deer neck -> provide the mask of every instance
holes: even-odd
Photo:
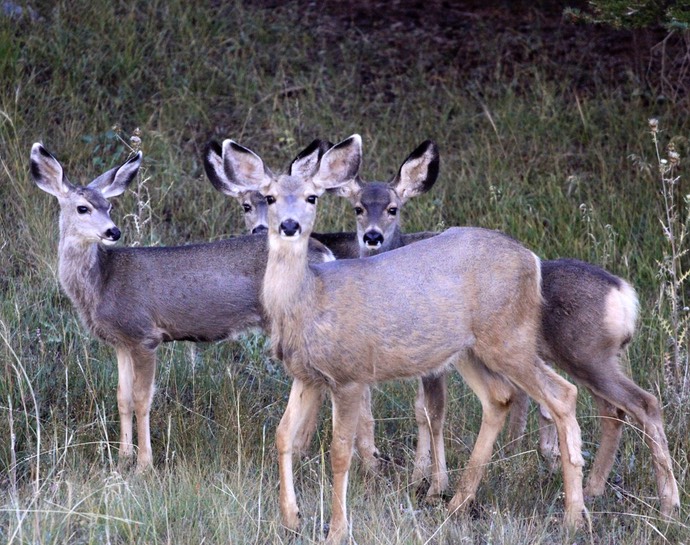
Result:
[[[91,316],[97,308],[100,298],[103,282],[102,260],[107,251],[98,244],[93,242],[74,241],[67,237],[63,237],[59,246],[59,279],[62,287],[72,301],[86,325],[92,327]]]
[[[269,233],[269,251],[262,292],[262,301],[270,324],[273,349],[277,356],[289,365],[290,355],[300,350],[302,342],[303,324],[310,323],[314,312],[316,277],[308,263],[308,236],[304,236],[300,241],[287,241]]]

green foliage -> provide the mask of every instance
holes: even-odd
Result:
[[[598,24],[608,24],[615,28],[624,28],[631,29],[664,26],[669,30],[688,30],[690,26],[690,4],[685,0],[591,0],[588,9],[584,11],[577,8],[566,8],[565,13],[566,17],[579,21]]]

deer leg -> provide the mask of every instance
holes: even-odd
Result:
[[[318,402],[305,408],[305,413],[302,419],[302,426],[296,433],[293,446],[294,452],[301,456],[308,456],[310,451],[310,445],[316,432],[318,425],[319,415],[325,394],[325,390],[319,390],[320,397]]]
[[[332,514],[326,543],[335,544],[340,543],[347,534],[348,528],[346,499],[349,473],[353,451],[355,435],[357,430],[363,395],[367,385],[351,383],[332,391],[333,413],[333,438],[331,448],[331,462],[333,477]]]
[[[423,380],[419,377],[417,393],[414,406],[418,433],[417,438],[415,458],[412,476],[412,482],[418,485],[431,474],[431,425],[427,407],[426,399]]]
[[[367,472],[374,473],[378,472],[380,454],[375,445],[374,435],[375,427],[375,423],[371,409],[371,388],[368,386],[364,388],[361,401],[358,425],[356,433],[355,443],[357,451]]]
[[[137,462],[137,472],[142,472],[152,466],[152,452],[150,436],[150,411],[154,390],[154,382],[156,367],[156,358],[155,351],[141,347],[132,352],[132,368],[133,372],[132,389],[132,400],[137,423],[137,440],[139,448]]]
[[[669,451],[666,437],[663,427],[663,421],[658,399],[638,386],[630,379],[621,373],[616,376],[607,376],[605,380],[597,380],[596,389],[588,383],[592,390],[611,404],[621,409],[635,420],[640,426],[645,440],[651,452],[660,500],[662,515],[670,517],[680,508],[680,503],[677,483],[673,474],[673,462]]]
[[[119,465],[122,470],[131,462],[134,455],[133,438],[133,412],[134,408],[133,395],[133,365],[131,355],[129,351],[123,348],[118,347],[116,350],[118,367],[118,377],[117,400],[120,423],[120,442]]]
[[[475,497],[477,488],[492,454],[494,444],[504,425],[512,399],[515,394],[514,386],[485,367],[483,363],[475,358],[469,357],[458,361],[456,365],[461,374],[468,385],[478,397],[482,405],[482,423],[470,459],[463,474],[455,495],[450,502],[448,508],[451,513],[467,508]]]
[[[551,472],[556,472],[560,463],[560,454],[558,438],[558,433],[552,417],[547,408],[543,405],[539,405],[538,415],[539,423],[539,449],[542,456],[545,460]]]
[[[564,484],[565,506],[565,523],[569,526],[576,527],[581,525],[585,511],[582,483],[582,470],[584,463],[581,452],[581,438],[580,429],[575,416],[576,406],[577,388],[557,374],[538,357],[534,364],[528,367],[509,369],[506,375],[536,401],[545,406],[553,418],[558,434]]]
[[[283,525],[290,530],[297,531],[300,517],[295,493],[292,467],[296,438],[305,425],[321,405],[322,397],[322,389],[313,385],[309,385],[295,378],[292,384],[287,406],[277,429],[276,442],[279,459],[280,487],[280,506]]]
[[[529,398],[522,390],[517,390],[510,408],[508,423],[508,448],[509,452],[515,452],[519,447],[522,442],[527,424],[528,413],[529,409]]]
[[[446,463],[443,430],[446,415],[447,393],[447,383],[445,374],[437,376],[428,376],[421,379],[427,408],[425,412],[426,422],[430,430],[432,471],[431,476],[431,485],[427,493],[428,497],[439,496],[448,486],[448,477]]]
[[[585,496],[592,497],[604,494],[606,481],[613,467],[616,453],[622,435],[625,416],[624,412],[597,395],[593,395],[600,417],[600,444],[592,468],[589,473],[585,489]]]

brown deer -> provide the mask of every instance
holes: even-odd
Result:
[[[612,468],[622,433],[625,415],[629,415],[639,426],[650,449],[654,466],[662,514],[668,517],[679,507],[679,493],[672,469],[673,462],[668,449],[659,402],[654,396],[638,387],[622,370],[619,357],[634,335],[639,305],[635,290],[625,281],[596,266],[574,259],[542,260],[542,289],[544,300],[539,351],[543,359],[558,366],[591,392],[600,416],[600,446],[588,476],[585,492],[587,496],[603,495],[607,478]],[[399,228],[400,211],[406,200],[431,188],[423,175],[416,183],[405,182],[401,172],[388,183],[374,182],[366,183],[357,178],[334,191],[352,204],[357,220],[357,237],[361,257],[398,247],[407,243]],[[441,435],[445,413],[445,378],[439,377],[426,384],[427,396],[420,388],[415,407],[419,433],[413,477],[415,481],[428,476],[432,466],[430,495],[441,492],[448,481],[444,471],[445,452]],[[558,438],[547,410],[540,406],[540,451],[554,469],[558,463]],[[525,430],[529,398],[520,390],[511,405],[508,435],[509,442],[517,443]],[[434,233],[416,233],[419,238],[432,237]],[[316,237],[328,245],[327,235]],[[410,156],[418,154],[425,143]],[[441,461],[439,465],[430,463],[435,459]],[[424,405],[425,400],[433,404],[429,407]]]
[[[39,142],[31,149],[31,173],[38,187],[56,197],[60,205],[59,280],[87,328],[97,337],[115,348],[118,362],[118,382],[117,397],[120,420],[120,461],[123,465],[134,456],[132,414],[136,415],[138,443],[137,468],[140,472],[152,464],[149,417],[154,387],[157,347],[163,342],[176,340],[211,341],[231,338],[250,329],[263,327],[264,321],[259,292],[267,258],[267,243],[265,235],[252,235],[211,243],[174,247],[112,248],[122,235],[110,217],[111,206],[108,199],[122,194],[136,175],[143,157],[139,152],[122,165],[106,172],[85,186],[74,185],[67,180],[60,164]],[[316,241],[309,248],[310,260],[317,262],[333,258],[332,253]]]
[[[338,543],[347,534],[346,497],[348,475],[363,394],[366,387],[380,381],[442,373],[453,363],[482,402],[482,424],[471,456],[449,508],[453,513],[472,501],[515,392],[515,384],[549,409],[559,434],[565,493],[565,522],[571,526],[581,524],[583,512],[581,437],[575,414],[576,388],[542,362],[537,354],[542,299],[539,258],[514,240],[500,233],[480,228],[454,228],[434,237],[370,258],[309,265],[306,251],[316,215],[316,201],[326,190],[343,186],[357,176],[361,161],[361,138],[356,134],[328,150],[318,162],[305,158],[293,164],[290,174],[275,176],[255,153],[228,139],[222,143],[222,169],[214,170],[214,185],[233,184],[260,191],[269,205],[268,260],[262,286],[262,302],[269,322],[273,351],[294,378],[288,405],[277,431],[281,485],[280,502],[284,526],[296,530],[300,521],[291,468],[295,439],[320,401],[323,387],[330,389],[333,407],[333,440],[330,453],[333,476],[332,514],[327,542]]]
[[[652,454],[662,514],[669,517],[679,506],[679,494],[672,468],[673,462],[668,449],[659,402],[653,395],[641,389],[621,371],[620,355],[634,335],[638,311],[637,294],[627,282],[594,265],[572,259],[542,260],[542,287],[544,299],[540,353],[544,359],[556,365],[589,390],[595,401],[600,417],[600,445],[587,479],[585,495],[590,497],[602,495],[618,449],[626,413],[639,425]],[[405,161],[396,175],[389,182],[365,182],[358,177],[331,192],[348,199],[356,215],[357,233],[312,233],[313,237],[335,250],[336,258],[366,257],[436,235],[431,232],[402,234],[400,227],[401,210],[408,200],[429,190],[436,180],[438,172],[438,153],[433,143],[428,141],[421,144]],[[415,414],[419,431],[412,482],[419,482],[424,478],[430,478],[429,496],[440,494],[448,485],[442,432],[445,415],[446,387],[443,375],[422,378],[415,405]],[[559,465],[557,434],[547,410],[540,406],[539,450],[553,470]],[[529,398],[519,390],[511,407],[508,430],[508,443],[516,445],[524,433],[528,411]],[[267,230],[268,206],[259,193],[253,192],[251,198],[254,204],[252,217],[245,215],[247,225]],[[359,426],[357,440],[374,445],[373,428]],[[372,437],[363,440],[369,430]],[[435,158],[428,153],[435,149]]]
[[[350,198],[357,216],[357,232],[315,233],[310,235],[332,250],[337,259],[368,257],[430,237],[438,233],[426,232],[403,234],[400,227],[400,212],[407,201],[428,191],[436,182],[439,171],[439,154],[437,145],[428,139],[418,146],[405,160],[394,177],[388,182],[364,182],[358,177],[349,184],[332,192]],[[419,431],[412,481],[419,483],[430,476],[429,496],[439,495],[448,487],[448,480],[442,431],[445,414],[446,381],[439,375],[420,378],[415,405],[415,414]],[[251,232],[268,232],[268,206],[261,193],[237,186],[226,180],[222,185],[213,184],[218,190],[235,199],[243,206],[246,229]],[[368,471],[376,470],[380,457],[374,438],[374,420],[371,412],[370,391],[367,387],[356,434],[355,447]],[[219,144],[211,141],[204,154],[204,166],[213,182],[213,171],[221,161],[222,150]],[[296,165],[301,158],[318,149],[319,156],[334,145],[330,142],[314,140],[291,164]],[[313,427],[302,435],[307,444],[315,432],[318,414],[308,419]],[[298,445],[299,452],[306,451],[308,445]],[[442,442],[435,448],[431,448],[431,441]],[[525,411],[529,408],[524,404]]]

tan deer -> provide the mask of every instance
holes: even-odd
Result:
[[[418,146],[405,160],[394,177],[388,182],[364,182],[358,177],[349,184],[332,192],[350,198],[357,216],[357,232],[313,233],[310,235],[330,248],[337,259],[368,257],[438,234],[431,232],[403,234],[400,227],[400,212],[408,200],[428,191],[435,184],[439,170],[439,154],[437,145],[428,139]],[[431,478],[427,496],[438,496],[448,487],[448,480],[442,431],[445,414],[446,383],[442,376],[434,375],[420,379],[415,405],[415,414],[419,431],[412,481],[420,484],[424,478]],[[243,206],[246,229],[251,232],[268,232],[268,206],[262,194],[227,182],[218,186],[212,173],[221,162],[221,146],[211,141],[204,154],[205,168],[216,189],[235,199]],[[374,421],[371,411],[370,391],[367,387],[356,434],[355,447],[368,471],[376,470],[380,457],[374,438]],[[301,158],[315,152],[320,156],[334,145],[330,142],[315,140],[293,161],[292,165],[298,164]],[[313,427],[303,433],[303,439],[308,443],[316,430],[318,414],[308,419]],[[298,445],[299,452],[306,451],[308,445]],[[442,443],[431,449],[431,441]],[[524,412],[529,407],[524,403]]]
[[[602,495],[618,449],[626,413],[639,425],[652,455],[662,515],[669,516],[679,507],[679,495],[663,425],[660,404],[654,396],[638,387],[622,370],[620,355],[634,335],[638,311],[637,294],[627,282],[594,265],[572,259],[542,260],[542,287],[544,299],[540,352],[542,357],[565,371],[593,395],[600,417],[600,445],[587,479],[584,495],[591,497]],[[387,182],[365,182],[358,177],[331,192],[349,200],[356,215],[357,233],[311,233],[313,237],[334,249],[335,258],[366,257],[436,235],[432,232],[402,233],[400,227],[401,211],[408,200],[429,190],[436,180],[438,171],[438,153],[434,144],[427,140],[410,154],[394,177]],[[415,414],[419,432],[412,481],[419,482],[424,478],[430,478],[429,496],[440,494],[448,485],[442,429],[444,424],[446,392],[444,376],[424,378],[415,403]],[[557,434],[547,410],[540,406],[539,444],[541,453],[554,470],[559,463]],[[508,430],[508,443],[516,445],[524,433],[527,418],[529,398],[519,390],[511,407]],[[267,230],[268,206],[259,192],[252,192],[253,213],[245,215],[248,228],[260,226],[261,230]],[[359,426],[357,440],[374,446],[373,427]]]
[[[472,501],[515,392],[515,384],[548,408],[558,430],[565,489],[565,522],[571,526],[581,524],[584,509],[580,431],[575,417],[576,388],[543,363],[537,354],[541,304],[540,261],[533,253],[502,233],[478,228],[454,228],[432,238],[367,259],[335,261],[329,264],[309,265],[306,250],[315,219],[317,198],[327,190],[347,184],[358,174],[361,161],[361,138],[357,134],[328,150],[316,165],[308,158],[293,164],[290,175],[274,175],[256,154],[228,139],[222,145],[223,168],[213,172],[217,186],[227,182],[260,191],[269,203],[268,260],[263,281],[262,300],[269,323],[273,349],[294,379],[287,407],[277,432],[281,484],[280,503],[284,526],[294,530],[300,525],[292,472],[294,443],[325,386],[330,390],[333,407],[333,440],[330,451],[333,476],[332,514],[327,542],[338,543],[347,534],[346,495],[349,468],[364,389],[377,382],[444,372],[449,365],[455,365],[483,404],[482,423],[473,452],[449,507],[453,513]]]
[[[59,280],[87,328],[97,337],[115,348],[118,362],[118,382],[117,397],[120,420],[120,462],[124,464],[133,457],[133,412],[136,416],[138,443],[137,470],[144,470],[152,464],[149,416],[154,388],[157,347],[164,342],[176,340],[209,341],[231,338],[249,329],[263,327],[264,321],[259,292],[267,258],[267,241],[264,235],[245,236],[212,243],[176,247],[112,248],[122,235],[110,217],[111,206],[108,199],[122,194],[136,175],[143,157],[139,152],[122,165],[106,172],[85,186],[74,185],[68,181],[59,162],[41,144],[35,143],[31,151],[31,173],[37,186],[57,198],[60,206]],[[308,253],[314,262],[333,259],[331,252],[317,242],[312,242]]]
[[[679,493],[672,469],[673,462],[668,449],[659,402],[653,395],[643,390],[624,374],[619,360],[622,352],[634,335],[638,311],[638,300],[634,289],[625,281],[596,266],[574,259],[542,260],[542,289],[544,300],[539,351],[543,359],[556,365],[589,390],[595,401],[600,417],[600,446],[588,476],[585,492],[586,496],[597,496],[604,493],[607,478],[613,466],[627,413],[639,426],[652,455],[662,515],[669,516],[679,507]],[[389,182],[364,182],[357,178],[334,191],[352,204],[357,220],[357,237],[361,256],[371,255],[409,243],[400,232],[399,221],[401,208],[407,200],[429,189],[435,177],[402,175],[404,164],[398,175]],[[445,378],[439,377],[425,385],[428,395],[420,388],[415,407],[419,430],[413,480],[431,475],[432,481],[428,494],[440,493],[447,481],[444,465],[445,456],[442,433],[445,410]],[[554,468],[558,463],[558,441],[556,432],[547,410],[540,406],[540,452]],[[511,407],[508,435],[509,442],[517,442],[525,430],[529,398],[519,390]],[[408,159],[422,154],[425,142]],[[416,233],[414,237],[425,238],[434,233]],[[328,245],[328,235],[315,237]],[[433,459],[441,461],[438,465],[431,463]]]

